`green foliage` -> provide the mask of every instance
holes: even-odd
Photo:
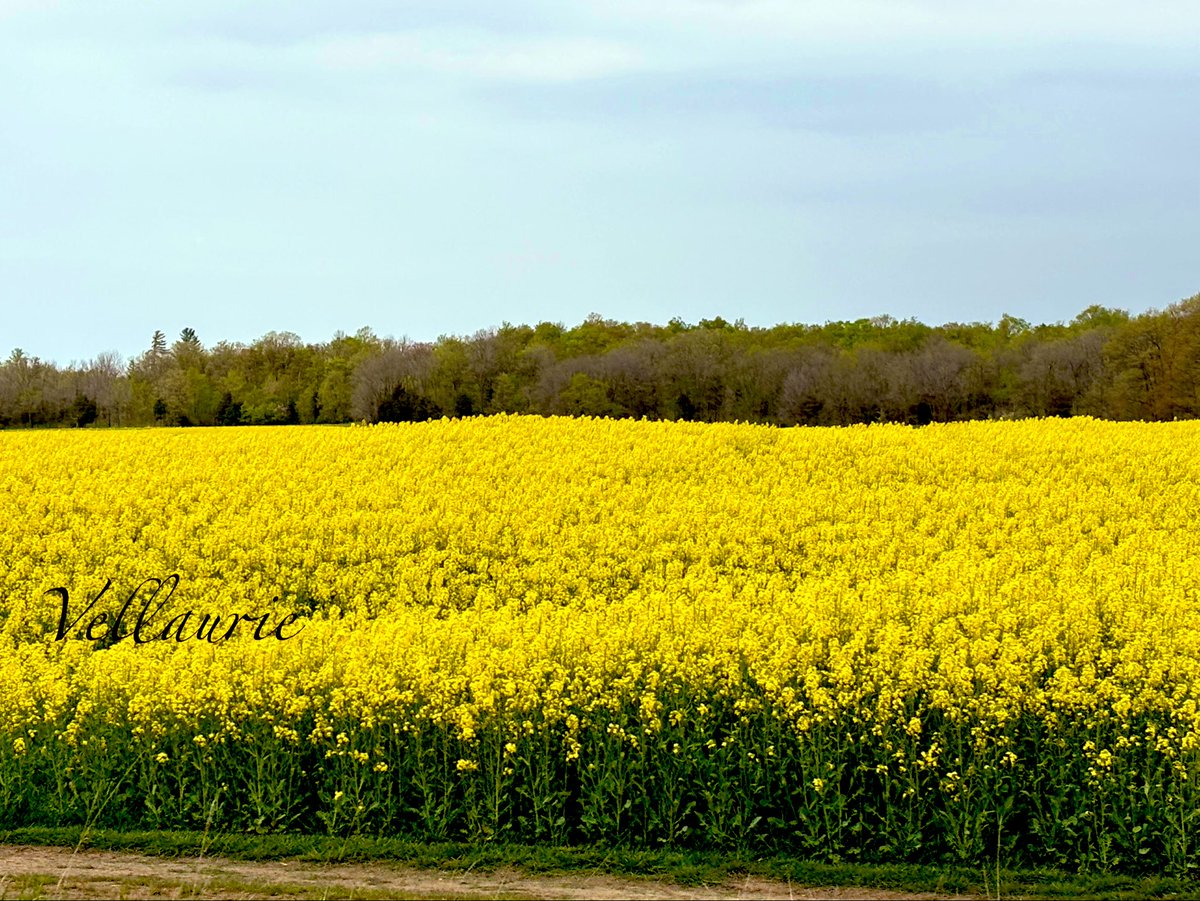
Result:
[[[508,412],[825,425],[888,421],[916,424],[963,419],[1088,415],[1100,418],[1156,420],[1200,417],[1200,295],[1137,316],[1092,304],[1068,323],[1036,324],[1007,314],[996,323],[951,323],[937,327],[885,315],[818,325],[786,324],[757,329],[716,316],[691,325],[677,318],[663,326],[615,321],[593,314],[574,327],[544,321],[533,326],[507,324],[466,337],[444,336],[427,345],[378,338],[370,329],[338,334],[326,344],[306,344],[290,332],[270,332],[248,346],[221,342],[207,349],[189,327],[169,349],[162,331],[155,332],[148,350],[125,367],[101,360],[64,370],[15,350],[0,366],[0,426],[343,423],[358,419],[415,419]]]
[[[532,718],[523,734],[511,735],[484,722],[470,741],[413,711],[410,724],[335,722],[330,735],[293,733],[252,718],[238,724],[238,740],[225,740],[218,722],[200,722],[198,737],[170,732],[153,742],[101,714],[73,714],[76,733],[63,723],[46,723],[46,734],[76,734],[87,743],[30,740],[0,747],[0,828],[93,826],[106,829],[215,830],[237,834],[320,834],[343,838],[394,836],[412,841],[601,846],[637,853],[654,848],[846,863],[948,865],[975,871],[996,864],[1086,872],[1197,878],[1200,756],[1194,749],[1170,758],[1149,742],[1121,746],[1116,735],[1166,727],[1151,718],[1124,726],[1063,718],[1053,728],[1033,714],[997,727],[929,720],[919,728],[830,719],[799,732],[748,687],[739,698],[695,697],[670,681],[660,684],[656,706],[670,715],[646,717],[644,702],[631,698],[621,708],[578,714],[578,728]],[[1118,749],[1106,759],[1091,753],[1097,744]]]
[[[563,413],[576,416],[616,417],[622,415],[624,411],[610,399],[607,384],[582,372],[576,372],[565,389],[559,393],[559,407]]]
[[[389,397],[378,405],[375,420],[385,422],[417,422],[439,417],[442,411],[433,401],[416,391],[401,384],[395,387]]]

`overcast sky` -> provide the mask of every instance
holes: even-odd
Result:
[[[605,2],[205,0],[0,0],[0,355],[14,348],[64,364],[107,350],[136,355],[159,327],[171,338],[190,325],[207,345],[289,330],[314,343],[368,325],[381,335],[427,340],[510,322],[580,322],[590,311],[625,321],[743,317],[751,325],[848,319],[885,313],[931,323],[998,319],[1005,312],[1039,322],[1068,320],[1093,302],[1139,312],[1200,293],[1200,8],[1197,2],[1074,0],[609,0]]]

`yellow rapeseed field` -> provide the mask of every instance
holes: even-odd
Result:
[[[405,425],[0,433],[0,825],[59,824],[388,833],[415,837],[757,848],[840,858],[980,861],[1002,849],[1009,859],[1123,869],[1196,867],[1200,812],[1200,423],[1108,423],[1088,419],[820,429],[503,416]]]

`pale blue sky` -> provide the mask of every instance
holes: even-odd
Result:
[[[158,327],[172,338],[191,325],[206,344],[289,330],[312,342],[369,324],[377,333],[425,340],[510,322],[580,322],[590,311],[626,321],[741,317],[755,326],[889,314],[929,322],[995,320],[1005,312],[1037,321],[1067,320],[1093,302],[1141,312],[1200,292],[1200,3],[1042,0],[706,0],[325,2],[0,0],[0,355],[14,348],[65,364],[107,350],[138,354]]]

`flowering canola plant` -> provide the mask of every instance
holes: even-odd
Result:
[[[384,833],[420,838],[758,849],[832,858],[984,861],[1001,849],[1008,860],[1124,870],[1196,868],[1200,826],[1200,423],[1107,423],[1088,419],[826,429],[502,416],[401,425],[0,433],[0,826],[51,824]],[[173,573],[180,580],[141,642],[104,633],[131,594]],[[266,629],[191,631],[161,627],[181,614],[273,617]],[[266,635],[285,613],[297,614],[282,640]]]

